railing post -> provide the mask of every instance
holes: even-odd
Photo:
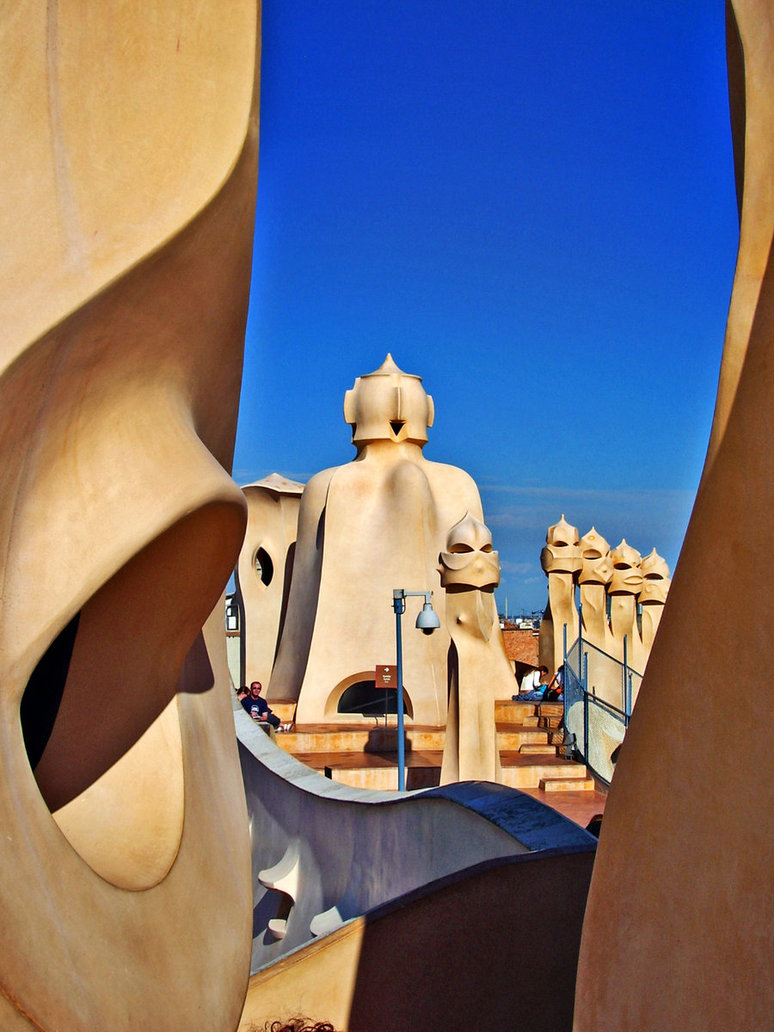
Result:
[[[627,720],[628,720],[629,712],[627,704],[628,661],[628,639],[626,634],[623,638],[623,666],[622,675],[623,679],[622,688],[622,709]]]
[[[563,741],[567,740],[566,716],[567,710],[566,701],[569,684],[567,656],[568,656],[567,645],[567,623],[563,624],[563,652],[562,675],[562,682],[561,686],[562,690],[562,704],[563,712],[562,723],[564,727],[563,737]]]
[[[582,683],[584,712],[584,751],[583,756],[584,762],[588,764],[589,760],[589,712],[588,689],[588,652],[582,656],[583,679]]]
[[[583,641],[582,632],[582,603],[579,603],[578,608],[578,612],[579,616],[578,621],[578,645],[579,667],[581,662]]]
[[[588,656],[583,654],[582,619],[582,603],[578,604],[578,654],[579,672],[582,678],[582,686],[584,707],[583,711],[584,715],[584,761],[586,758],[588,739],[588,717],[589,713],[588,702]]]

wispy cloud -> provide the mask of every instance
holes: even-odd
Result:
[[[492,532],[494,547],[499,551],[502,574],[500,590],[508,593],[511,603],[529,610],[544,604],[547,581],[538,561],[548,527],[559,520],[562,515],[584,535],[592,526],[614,546],[623,538],[640,551],[647,554],[654,546],[674,569],[689,518],[694,497],[691,491],[659,488],[631,488],[620,490],[605,488],[567,488],[560,485],[543,485],[482,482],[480,488],[486,521]]]

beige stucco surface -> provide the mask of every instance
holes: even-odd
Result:
[[[774,271],[771,252],[773,220],[774,6],[763,0],[738,0],[734,5],[741,40],[744,80],[735,74],[740,56],[733,18],[728,29],[736,156],[744,185],[740,247],[712,445],[659,631],[619,761],[606,810],[584,926],[577,986],[575,1028],[580,1032],[639,1032],[643,1030],[770,1029],[774,1002],[771,949],[774,908],[771,874],[774,863],[771,815],[774,810],[774,757],[767,735],[753,732],[770,708],[768,669],[774,656],[774,593],[766,569],[774,495],[774,367],[770,358],[774,328]],[[753,672],[742,684],[727,673],[741,666]]]
[[[588,673],[588,690],[619,709],[625,708],[623,664],[640,674],[645,670],[671,583],[667,563],[654,549],[644,557],[624,539],[614,549],[593,526],[584,536],[562,516],[558,523],[548,528],[547,543],[541,554],[541,564],[548,579],[549,600],[540,630],[540,659],[552,672],[563,663],[566,625],[566,644],[569,652],[581,631],[585,645],[582,662]],[[638,675],[633,681],[631,703],[636,702],[640,679]]]
[[[257,137],[257,13],[252,3],[168,3],[85,6],[67,1],[44,6],[22,1],[0,12],[0,75],[15,87],[0,94],[4,150],[0,196],[3,343],[0,348],[0,538],[4,558],[0,630],[0,1028],[108,1032],[235,1029],[247,985],[251,922],[269,915],[265,875],[295,848],[300,866],[284,943],[307,942],[312,918],[336,906],[359,915],[324,946],[275,971],[279,991],[254,981],[249,1004],[301,1007],[355,1028],[407,1027],[421,995],[428,1025],[511,1027],[522,1016],[532,1029],[564,1020],[589,854],[527,860],[509,832],[447,794],[383,801],[307,787],[312,774],[275,750],[264,763],[242,747],[249,812],[240,787],[223,643],[221,594],[245,527],[245,501],[229,478],[249,277]],[[742,689],[721,673],[745,661],[764,672],[774,649],[774,596],[761,571],[774,495],[774,375],[769,355],[774,324],[772,133],[774,14],[769,0],[737,0],[744,65],[732,31],[729,47],[736,150],[744,196],[740,252],[710,454],[673,587],[610,796],[583,931],[575,1005],[577,1030],[770,1028],[774,991],[770,970],[773,760],[766,736],[749,734],[768,700],[765,676],[751,677]],[[375,385],[374,407],[348,403],[359,458],[315,478],[300,512],[305,579],[275,694],[309,701],[308,718],[328,712],[333,687],[393,656],[392,588],[436,589],[435,604],[447,620],[437,558],[464,512],[483,520],[474,484],[462,471],[424,461],[422,449],[433,408],[411,382],[404,399]],[[26,689],[42,658],[77,615],[74,645],[56,671],[64,686],[53,729],[33,772],[19,715]],[[406,680],[417,721],[443,723],[447,682],[422,671],[442,670],[452,635],[407,635]],[[362,604],[362,570],[385,621],[367,655],[340,646],[378,621]],[[509,861],[426,892],[427,881],[459,871],[483,855]],[[321,694],[306,691],[297,656],[334,673]],[[339,980],[334,994],[311,959],[326,953]],[[690,704],[691,719],[664,724],[683,695]],[[336,669],[319,630],[327,630],[345,661]],[[486,805],[493,788],[454,786]],[[401,990],[373,1008],[386,980]],[[246,735],[262,733],[237,709]],[[357,540],[350,532],[355,518],[369,530]]]
[[[435,411],[419,377],[401,372],[389,356],[376,372],[360,377],[345,398],[345,419],[350,425],[357,454],[353,462],[317,473],[305,487],[300,506],[297,541],[288,610],[269,689],[268,699],[297,700],[296,721],[303,723],[348,719],[336,711],[341,694],[354,682],[373,679],[376,665],[396,662],[395,621],[392,606],[392,590],[434,591],[433,601],[442,627],[431,635],[423,635],[412,627],[422,603],[409,598],[403,623],[404,679],[409,718],[422,725],[444,726],[447,709],[446,663],[450,640],[444,592],[440,588],[439,554],[446,549],[448,533],[467,514],[483,522],[480,498],[474,480],[460,468],[425,460],[423,453]],[[513,680],[506,666],[494,668],[504,679],[492,685],[502,698],[511,695]],[[504,651],[498,627],[490,647]]]
[[[238,552],[245,521],[243,498],[229,477],[249,284],[257,156],[258,13],[254,2],[235,1],[224,19],[221,4],[195,2],[85,5],[14,3],[0,12],[0,76],[7,87],[0,94],[4,162],[0,163],[0,319],[0,540],[3,556],[0,619],[0,1020],[3,1029],[110,1030],[233,1029],[238,1017],[249,957],[249,853],[224,661],[221,591]],[[33,772],[19,716],[34,671],[39,680],[24,730],[29,736],[51,717],[53,727]],[[77,616],[73,647],[47,672],[38,664]]]
[[[241,684],[248,685],[256,679],[265,687],[269,684],[279,634],[285,616],[297,534],[298,512],[303,485],[276,474],[242,488],[247,501],[248,523],[236,570],[236,585],[241,617]]]
[[[447,659],[447,676],[449,687],[447,721],[440,784],[474,779],[497,782],[502,780],[495,719],[495,701],[512,683],[510,666],[505,653],[493,591],[499,583],[500,569],[498,553],[492,550],[492,537],[488,528],[466,513],[462,520],[450,530],[446,545],[447,551],[440,554],[441,584],[446,593],[446,618],[451,641]]]
[[[729,310],[717,398],[707,462],[712,462],[725,432],[758,310],[762,283],[766,276],[771,243],[770,226],[774,204],[772,169],[774,165],[774,106],[772,100],[769,61],[772,45],[771,6],[768,0],[744,0],[727,4],[727,62],[737,195],[740,214],[740,234],[733,290]]]

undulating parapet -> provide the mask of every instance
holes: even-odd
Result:
[[[596,842],[585,830],[527,795],[503,786],[476,781],[405,794],[358,789],[324,778],[276,747],[234,700],[233,706],[250,821],[254,875],[252,971],[256,972],[286,957],[290,968],[298,961],[297,949],[318,940],[332,950],[328,979],[345,984],[352,974],[349,961],[337,958],[331,935],[373,909],[465,868],[503,858],[585,853],[590,861]],[[294,982],[292,991],[281,1001],[283,1014],[305,998],[315,998],[320,987],[312,970],[305,985]],[[465,913],[463,922],[473,929],[504,907],[503,898],[491,898],[484,913]],[[267,989],[267,998],[249,1001],[249,1013],[270,1016],[271,994]],[[559,891],[566,901],[586,891],[578,882]],[[558,949],[552,933],[549,951]]]

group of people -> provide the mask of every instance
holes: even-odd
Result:
[[[563,666],[559,667],[551,680],[546,683],[548,676],[548,669],[544,664],[523,678],[518,694],[512,696],[513,701],[561,701],[563,697]]]
[[[253,681],[249,689],[243,685],[237,692],[237,696],[246,712],[257,722],[267,723],[277,731],[286,732],[290,731],[292,727],[292,722],[283,723],[277,715],[273,713],[265,699],[261,697],[262,685],[259,681]]]

